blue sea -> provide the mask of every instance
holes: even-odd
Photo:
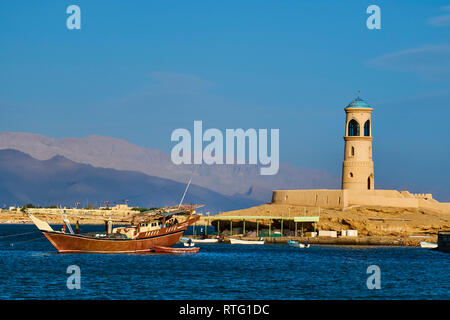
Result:
[[[0,299],[275,299],[450,299],[450,254],[421,248],[399,247],[346,247],[312,245],[309,249],[292,248],[283,244],[270,244],[259,246],[220,244],[199,244],[200,252],[196,254],[173,255],[153,254],[130,255],[70,254],[57,254],[54,248],[33,225],[0,225]],[[366,282],[368,277],[367,268],[373,264],[380,268],[380,289],[368,289]],[[80,267],[80,289],[67,289],[67,281],[71,274],[67,273],[67,268],[72,265]],[[82,226],[82,232],[102,230],[102,226]],[[5,235],[29,233],[21,236],[9,237]]]

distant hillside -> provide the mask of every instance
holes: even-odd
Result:
[[[56,156],[48,160],[37,160],[26,154],[15,150],[0,150],[0,204],[10,205],[31,203],[42,206],[59,204],[73,206],[75,202],[80,202],[82,206],[89,204],[101,205],[105,201],[123,203],[126,199],[130,200],[130,205],[147,207],[171,205],[177,205],[181,198],[187,183],[181,183],[132,171],[123,171],[94,167],[90,165],[76,163],[61,156]],[[206,205],[205,209],[213,213],[227,210],[245,208],[258,202],[234,196],[225,196],[192,183],[186,196],[185,203],[202,203]]]
[[[90,136],[82,138],[75,138],[55,139],[36,134],[3,132],[0,136],[0,149],[15,149],[26,153],[39,160],[47,160],[59,155],[76,162],[106,168],[138,171],[153,176],[185,183],[193,173],[193,182],[198,185],[222,194],[229,195],[241,194],[245,198],[260,202],[267,202],[271,200],[271,194],[273,189],[339,188],[339,178],[322,170],[298,168],[281,162],[279,173],[274,176],[260,176],[258,165],[195,165],[183,165],[177,166],[172,163],[168,154],[157,150],[137,146],[123,140],[100,136]]]

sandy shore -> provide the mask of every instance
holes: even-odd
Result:
[[[4,211],[0,213],[0,224],[33,224],[26,214],[19,212]],[[74,224],[78,221],[80,225],[104,225],[104,217],[92,217],[80,219],[80,218],[68,216],[69,221]],[[36,217],[42,220],[46,221],[50,224],[56,224],[60,225],[63,224],[62,216],[58,215],[35,214]]]
[[[407,237],[411,235],[437,235],[438,231],[450,229],[450,212],[442,212],[410,208],[372,207],[355,206],[347,209],[321,209],[319,212],[318,208],[287,205],[269,204],[262,205],[241,210],[227,212],[217,215],[221,217],[242,215],[249,216],[265,216],[269,215],[274,216],[289,217],[300,216],[320,216],[316,226],[317,230],[358,230],[358,236],[380,236]],[[236,221],[232,225],[236,227],[240,224]],[[225,230],[225,225],[220,229]],[[309,226],[305,223],[305,228]]]
[[[321,230],[341,230],[354,229],[358,230],[358,237],[340,237],[336,238],[326,237],[293,237],[289,236],[279,237],[265,237],[266,243],[284,243],[290,240],[303,241],[307,240],[311,244],[338,245],[359,245],[364,246],[368,245],[389,246],[419,246],[420,241],[437,243],[437,234],[439,230],[450,229],[450,213],[428,212],[422,210],[387,208],[363,208],[359,207],[345,210],[321,210],[319,222],[316,227]],[[305,212],[303,208],[295,208],[291,206],[290,210],[285,206],[267,204],[260,206],[221,214],[221,216],[241,214],[250,215],[258,215],[270,211],[272,215],[282,215],[288,212],[292,214]],[[0,224],[33,224],[23,212],[16,212],[2,211],[0,215]],[[91,217],[84,219],[69,216],[70,222],[74,224],[78,221],[82,225],[95,225],[104,226],[104,217]],[[37,217],[50,223],[50,224],[62,225],[62,217],[57,215],[36,214]],[[259,238],[245,237],[233,234],[233,238],[241,238],[247,240],[256,240]],[[196,225],[203,225],[211,223],[203,220]],[[237,227],[237,223],[233,225]]]

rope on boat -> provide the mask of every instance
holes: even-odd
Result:
[[[17,244],[20,243],[25,243],[39,240],[43,240],[44,239],[41,235],[41,237],[28,240],[21,241],[13,243],[10,243],[11,248],[12,247]]]
[[[31,232],[22,233],[18,234],[15,234],[0,236],[0,238],[5,238],[24,235],[35,233],[40,231],[33,231]]]

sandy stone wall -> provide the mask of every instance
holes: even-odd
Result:
[[[376,206],[406,208],[423,208],[442,211],[448,211],[450,214],[450,203],[441,203],[433,199],[431,194],[412,194],[406,191],[388,190],[368,190],[364,191],[354,190],[339,190],[317,189],[311,190],[274,190],[272,198],[272,203],[279,204],[285,204],[305,206],[311,206],[327,208],[344,208],[355,205],[368,206]]]
[[[348,192],[348,204],[351,205],[378,206],[392,207],[407,208],[418,208],[419,204],[418,199],[413,197],[405,197],[399,192],[395,190],[373,190],[364,192],[362,191],[353,191]]]
[[[281,204],[288,204],[306,206],[314,206],[326,208],[343,208],[347,206],[346,198],[347,200],[346,194],[349,190],[339,190],[317,189],[311,190],[274,190],[272,198],[272,203]]]

